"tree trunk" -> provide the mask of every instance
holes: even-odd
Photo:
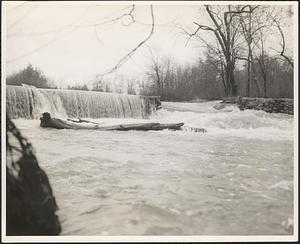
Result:
[[[264,60],[264,56],[262,55],[257,59],[258,61],[258,62],[260,69],[262,73],[263,78],[264,90],[264,96],[266,99],[267,95],[267,75],[266,71],[267,73],[266,66]]]
[[[235,82],[234,71],[234,69],[231,69],[231,82],[232,90],[231,92],[232,96],[237,96],[237,86]]]
[[[264,98],[267,98],[267,77],[265,71],[263,72],[263,76],[264,90]]]
[[[250,68],[250,60],[248,56],[247,72],[248,75],[247,80],[247,85],[246,96],[249,97],[250,97],[250,83],[251,79],[250,77],[251,73]]]
[[[256,89],[256,96],[259,97],[260,95],[260,90],[257,78],[256,79],[255,77],[254,82]]]
[[[237,87],[235,83],[234,74],[234,64],[231,62],[229,62],[226,67],[225,77],[226,81],[226,84],[227,96],[236,96],[237,94]]]

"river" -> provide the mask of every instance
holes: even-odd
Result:
[[[240,112],[234,105],[229,105],[219,111],[213,108],[219,102],[191,103],[175,103],[165,102],[162,109],[151,116],[150,121],[167,122],[184,122],[183,131],[120,131],[60,130],[40,128],[38,120],[15,119],[15,124],[34,146],[40,165],[48,174],[59,208],[58,214],[62,225],[62,235],[289,235],[293,234],[293,183],[294,165],[293,156],[293,116],[281,114],[269,114],[262,111],[245,110]],[[138,119],[110,119],[106,118],[93,120],[109,124],[142,121]],[[207,133],[193,132],[190,127],[205,128]]]

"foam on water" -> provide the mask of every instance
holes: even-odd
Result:
[[[280,114],[272,114],[262,111],[250,110],[240,111],[236,105],[227,105],[224,109],[220,110],[214,109],[214,105],[218,104],[219,100],[214,102],[210,102],[198,104],[191,104],[193,111],[184,112],[183,110],[190,104],[186,103],[167,103],[167,106],[162,105],[164,109],[158,111],[150,118],[156,121],[173,122],[184,122],[187,127],[205,128],[210,134],[221,134],[241,136],[249,138],[272,139],[276,140],[285,139],[293,139],[293,125],[294,121],[292,115]]]
[[[176,132],[167,130],[156,132],[164,134],[169,133],[179,133],[188,135],[191,133],[195,133],[192,128],[205,128],[210,135],[221,136],[235,136],[247,138],[254,138],[262,140],[292,140],[294,135],[293,132],[293,125],[294,121],[292,115],[280,114],[271,114],[263,111],[249,110],[241,111],[234,105],[227,105],[223,110],[217,110],[213,107],[220,102],[217,101],[198,104],[180,103],[168,103],[167,107],[163,102],[163,109],[157,111],[151,115],[149,119],[123,118],[104,118],[98,119],[84,118],[87,120],[99,123],[104,126],[131,123],[146,123],[150,122],[167,123],[176,123],[183,122],[184,126],[182,127],[183,131],[176,131]],[[191,111],[182,111],[191,104]],[[173,109],[169,110],[170,106]],[[62,116],[61,118],[67,118]]]
[[[293,181],[289,181],[283,180],[281,181],[280,181],[274,184],[269,188],[272,189],[279,189],[288,190],[292,190],[293,186]]]

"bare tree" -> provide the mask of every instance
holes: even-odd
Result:
[[[156,87],[158,96],[162,96],[163,95],[164,83],[163,83],[165,72],[164,68],[165,68],[161,62],[160,58],[151,51],[153,50],[149,49],[151,54],[151,63],[149,67],[149,71],[147,73],[148,78],[152,81],[153,81]]]
[[[226,90],[225,65],[225,61],[218,43],[216,47],[213,46],[207,43],[206,41],[202,40],[202,41],[206,43],[207,50],[206,57],[207,55],[206,60],[207,62],[213,65],[218,73],[218,75],[221,79],[224,91],[224,94],[226,94],[227,88]]]
[[[262,26],[255,26],[256,20],[253,19],[253,11],[249,11],[249,13],[244,16],[240,16],[240,18],[242,30],[245,40],[247,47],[247,75],[247,85],[246,94],[249,98],[250,96],[250,86],[253,74],[252,73],[252,69],[254,74],[255,73],[254,68],[253,64],[252,66],[253,60],[253,41],[255,33],[256,32],[260,29],[264,27]],[[259,95],[259,87],[257,83],[256,81],[257,95]],[[249,8],[251,9],[254,7],[250,6]],[[253,80],[257,81],[256,79]]]
[[[219,44],[224,61],[224,71],[225,95],[230,96],[237,96],[237,88],[234,76],[234,72],[236,64],[236,60],[238,55],[239,49],[239,42],[238,38],[240,26],[240,23],[237,19],[240,15],[252,13],[258,6],[245,5],[243,6],[238,5],[234,6],[232,5],[228,5],[224,7],[220,10],[212,7],[208,5],[205,5],[205,9],[212,23],[211,26],[201,24],[194,22],[197,28],[193,33],[187,33],[189,36],[188,40],[197,35],[200,30],[208,31],[213,33],[215,37],[216,42]]]
[[[244,59],[247,63],[247,86],[246,93],[248,97],[251,96],[251,84],[254,84],[256,91],[256,96],[260,96],[260,87],[258,82],[257,71],[254,64],[255,61],[259,61],[260,67],[263,74],[267,73],[264,67],[264,60],[267,56],[266,54],[265,41],[267,36],[270,35],[270,30],[273,25],[272,15],[273,17],[275,8],[270,8],[270,6],[257,6],[256,11],[251,11],[247,14],[240,16],[242,31],[245,40],[247,52],[247,57],[245,58],[239,57],[239,59]],[[266,94],[266,76],[263,75],[264,87],[264,94]],[[249,8],[253,8],[252,6]]]
[[[253,73],[256,73],[255,68],[254,62],[258,63],[259,70],[260,70],[263,82],[263,96],[267,98],[267,83],[269,70],[269,63],[270,57],[267,50],[266,46],[266,42],[271,35],[272,37],[272,32],[274,28],[274,23],[277,30],[277,27],[280,31],[282,42],[282,49],[280,53],[280,57],[284,57],[284,61],[287,61],[292,67],[293,65],[292,60],[284,54],[286,47],[285,41],[282,29],[279,24],[281,17],[282,19],[282,14],[278,15],[278,9],[272,8],[269,6],[261,6],[255,13],[255,20],[254,18],[255,27],[251,36],[252,36],[253,45],[251,53],[251,61]],[[258,87],[257,81],[258,80],[256,75],[254,79],[254,84]]]
[[[257,46],[259,50],[259,54],[256,56],[255,60],[258,62],[260,70],[262,75],[264,90],[264,96],[266,99],[267,95],[267,71],[268,73],[267,64],[267,60],[268,58],[266,54],[265,45],[265,36],[262,30],[260,30],[259,33],[260,34],[259,41],[256,45]],[[255,67],[254,64],[253,67]]]

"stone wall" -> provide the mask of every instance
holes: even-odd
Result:
[[[271,113],[277,113],[294,114],[294,103],[293,99],[281,98],[260,98],[238,97],[228,97],[230,98],[225,98],[223,99],[223,103],[236,103],[240,109],[241,110],[249,109],[260,110]]]

